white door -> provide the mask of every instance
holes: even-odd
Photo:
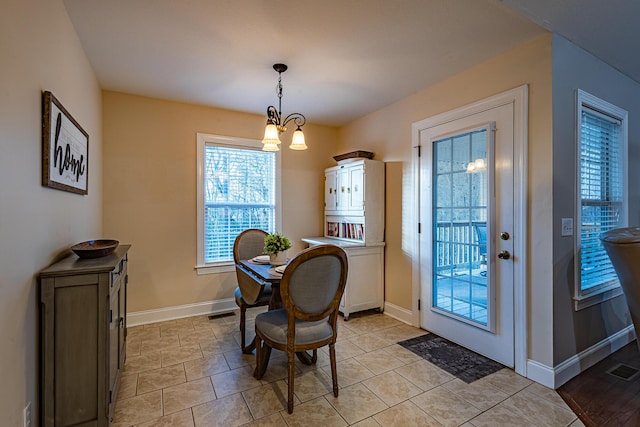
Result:
[[[514,272],[512,259],[514,235],[514,177],[513,170],[514,148],[514,113],[512,104],[506,104],[425,129],[420,130],[419,143],[422,153],[419,159],[419,212],[421,227],[419,238],[420,261],[421,327],[466,347],[510,367],[514,367]]]

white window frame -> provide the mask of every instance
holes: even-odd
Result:
[[[197,133],[196,144],[197,142],[197,265],[195,266],[198,275],[222,273],[235,272],[235,265],[233,260],[227,262],[205,263],[204,258],[204,207],[205,203],[204,198],[204,170],[205,148],[208,145],[226,146],[234,148],[239,148],[259,150],[263,147],[261,141],[257,140],[225,136],[201,133]],[[275,176],[276,184],[276,195],[275,224],[276,230],[282,230],[281,175],[281,153],[279,150],[276,154]]]
[[[620,215],[620,227],[626,226],[628,221],[628,112],[618,107],[582,90],[578,89],[576,99],[576,170],[575,179],[576,203],[575,207],[576,229],[574,240],[574,268],[575,274],[574,295],[575,311],[595,305],[623,294],[619,281],[595,286],[583,291],[581,273],[582,199],[581,186],[581,142],[582,112],[586,109],[620,121],[620,142],[622,166],[623,205]]]

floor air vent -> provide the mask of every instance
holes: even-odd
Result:
[[[233,312],[228,312],[226,313],[214,315],[209,315],[207,319],[212,320],[226,317],[233,316],[236,314]]]
[[[607,373],[625,381],[631,381],[637,377],[640,372],[640,370],[627,365],[619,364],[607,371]]]

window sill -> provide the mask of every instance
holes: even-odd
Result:
[[[618,285],[616,285],[611,287],[605,288],[597,293],[585,296],[581,296],[574,298],[574,304],[575,312],[591,306],[601,303],[619,296],[623,294],[623,289]]]
[[[197,275],[203,275],[223,273],[235,272],[235,264],[229,263],[230,264],[214,265],[199,265],[195,266],[196,272],[197,270]]]

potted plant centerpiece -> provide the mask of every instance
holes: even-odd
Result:
[[[264,240],[264,253],[269,254],[270,256],[270,263],[273,265],[282,265],[286,264],[286,250],[292,247],[290,240],[286,237],[278,233],[274,233],[268,235]]]

